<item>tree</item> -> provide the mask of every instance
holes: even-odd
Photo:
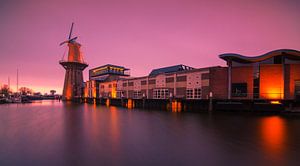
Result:
[[[33,93],[33,91],[29,88],[25,87],[21,87],[19,90],[22,95],[28,95]]]
[[[8,97],[11,92],[10,87],[9,89],[8,85],[3,85],[0,90],[0,94],[2,94],[7,97]]]
[[[50,90],[50,94],[53,95],[56,93],[56,90]]]

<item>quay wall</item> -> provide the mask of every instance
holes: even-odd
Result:
[[[267,112],[289,112],[294,110],[300,107],[300,103],[293,100],[283,100],[278,103],[271,103],[271,101],[265,100],[228,100],[216,99],[212,100],[206,99],[198,100],[176,99],[131,99],[123,98],[125,99],[102,98],[86,98],[81,101],[86,103],[90,103],[103,105],[110,106],[124,107],[130,109],[138,108],[139,109],[154,110],[158,110],[178,112],[187,112],[220,111],[244,111]]]

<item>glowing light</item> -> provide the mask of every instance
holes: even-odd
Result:
[[[73,94],[72,93],[72,86],[68,84],[66,90],[65,96],[66,100],[70,100],[71,99]]]
[[[110,106],[110,99],[106,99],[106,106]]]
[[[112,98],[116,98],[117,96],[117,90],[116,83],[113,83],[112,89],[111,92],[111,96]]]
[[[269,103],[274,104],[281,104],[281,102],[279,101],[272,101]]]
[[[134,101],[132,99],[128,99],[127,104],[128,109],[130,109],[134,108]]]
[[[267,99],[283,99],[284,97],[284,86],[283,82],[282,65],[273,65],[275,64],[269,65],[265,64],[260,66],[260,98]]]
[[[273,157],[278,157],[283,152],[284,148],[284,144],[286,133],[285,135],[286,130],[285,126],[284,121],[282,118],[278,117],[267,117],[262,120],[261,127],[261,131],[262,143],[264,147],[266,152]]]
[[[176,101],[172,101],[172,112],[181,112],[182,110],[182,103],[178,101],[174,100]]]

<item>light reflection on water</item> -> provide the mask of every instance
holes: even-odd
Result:
[[[285,148],[285,142],[287,139],[288,134],[286,132],[285,120],[284,119],[277,116],[273,116],[271,117],[267,117],[261,120],[261,129],[262,143],[267,154],[269,154],[273,157],[279,157],[284,154]]]
[[[174,112],[141,110],[102,106],[91,104],[76,104],[53,101],[43,101],[30,104],[22,104],[0,105],[0,165],[299,165],[300,139],[300,117],[273,116],[244,113],[178,113]]]

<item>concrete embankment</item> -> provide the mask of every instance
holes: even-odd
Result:
[[[207,99],[201,100],[172,99],[113,99],[103,98],[99,99],[93,98],[86,98],[81,100],[81,102],[91,103],[105,105],[110,106],[114,106],[130,108],[154,109],[159,110],[170,110],[175,112],[188,111],[194,112],[205,111],[248,111],[277,112],[299,112],[300,104],[294,101],[275,101],[277,102],[262,100],[211,100]]]

